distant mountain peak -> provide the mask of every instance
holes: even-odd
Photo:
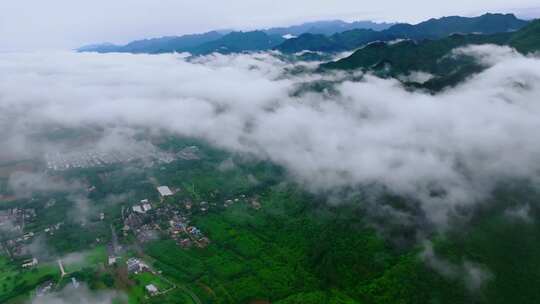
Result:
[[[414,25],[403,23],[399,24],[379,23],[368,21],[361,21],[347,22],[340,20],[328,20],[308,22],[299,25],[272,28],[264,30],[242,31],[213,31],[201,34],[195,34],[180,36],[167,36],[133,41],[123,46],[117,46],[113,44],[100,44],[81,47],[78,51],[143,53],[188,52],[198,55],[216,52],[226,53],[250,51],[261,51],[275,48],[285,53],[296,53],[305,50],[309,51],[334,52],[353,50],[374,41],[389,41],[399,39],[421,40],[426,39],[440,39],[456,33],[468,34],[473,33],[489,34],[516,31],[525,26],[528,22],[517,18],[514,14],[487,13],[477,17],[448,16],[439,18],[432,18]]]

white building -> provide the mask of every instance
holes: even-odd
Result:
[[[157,186],[157,191],[158,191],[161,197],[173,196],[173,193],[168,186],[159,186],[158,188]]]
[[[141,213],[146,213],[146,212],[151,210],[152,208],[151,204],[149,203],[143,203],[145,204],[137,205],[133,206],[132,209],[134,212]]]
[[[152,284],[148,284],[150,285],[146,285],[145,288],[150,295],[153,296],[157,294],[158,292],[158,290],[156,286]]]
[[[149,267],[145,263],[140,260],[136,258],[131,258],[126,261],[126,262],[128,270],[128,273],[133,273],[137,274],[144,271],[149,270]]]
[[[112,265],[116,263],[117,261],[117,257],[113,256],[109,256],[108,259],[108,265]]]
[[[38,260],[36,258],[32,258],[34,259],[24,261],[24,262],[21,266],[24,268],[28,268],[38,265]]]
[[[136,205],[132,207],[132,209],[134,212],[141,213],[145,213],[142,208],[142,206],[138,205]]]

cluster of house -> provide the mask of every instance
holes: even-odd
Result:
[[[27,255],[24,245],[34,238],[34,233],[32,232],[23,233],[26,224],[34,220],[36,216],[36,212],[35,209],[12,208],[10,209],[0,211],[0,231],[4,233],[4,237],[9,238],[1,245],[1,249],[11,258]]]
[[[22,268],[30,268],[34,267],[38,265],[38,259],[34,257],[35,258],[28,259],[23,261],[23,263],[21,265]]]
[[[145,286],[146,291],[151,295],[149,296],[154,296],[160,293],[157,287],[153,284],[149,284]]]
[[[29,251],[28,242],[24,241],[25,240],[21,237],[22,238],[11,239],[4,242],[0,244],[0,249],[11,259],[23,257],[28,255]]]
[[[36,289],[35,293],[36,297],[41,297],[45,296],[49,294],[55,290],[55,287],[60,286],[52,280],[49,280],[42,283],[36,287]],[[74,289],[78,289],[80,287],[80,283],[75,277],[71,277],[71,285]],[[62,278],[65,274],[62,267]]]
[[[0,231],[4,233],[5,240],[0,245],[0,251],[3,251],[10,259],[18,258],[22,258],[30,255],[30,243],[35,236],[35,232],[28,232],[24,233],[24,227],[36,217],[35,209],[12,208],[8,210],[0,211]],[[32,258],[26,261],[25,259],[21,265],[24,268],[30,268],[37,265],[37,259]]]
[[[177,244],[183,248],[189,248],[195,245],[200,248],[206,247],[210,244],[210,240],[198,228],[193,226],[189,226],[189,220],[184,217],[175,217],[169,221],[170,226],[169,231],[171,238],[176,241]]]
[[[210,209],[210,205],[212,205],[214,207],[218,205],[214,203],[211,204],[205,201],[202,201],[200,202],[196,205],[191,201],[188,200],[183,203],[186,212],[190,213],[198,208],[199,211],[200,209],[200,212],[205,213]]]
[[[150,267],[140,259],[132,257],[133,258],[129,258],[126,262],[128,274],[138,274],[146,271],[150,271]]]
[[[127,236],[128,232],[131,231],[134,233],[139,242],[144,243],[149,241],[155,239],[157,231],[160,229],[156,222],[158,218],[156,211],[149,215],[149,211],[153,210],[152,206],[148,199],[143,199],[145,200],[141,200],[139,204],[132,206],[131,211],[124,219],[124,226],[123,228],[124,236]]]
[[[158,185],[157,190],[159,194],[161,199],[163,199],[170,196],[173,196],[174,194],[171,189],[167,186],[159,186]]]
[[[50,280],[39,285],[36,289],[36,296],[39,297],[45,296],[51,292],[55,286],[54,281]]]
[[[145,199],[140,201],[140,204],[139,204],[132,206],[132,210],[137,213],[142,214],[143,214],[153,209],[148,199]]]
[[[176,159],[176,155],[159,150],[153,146],[149,145],[145,149],[108,151],[85,151],[66,153],[62,153],[58,152],[54,153],[49,153],[45,155],[45,162],[48,169],[56,171],[60,171],[78,168],[89,168],[121,163],[126,163],[138,160],[143,160],[152,163],[171,163]]]
[[[54,291],[55,287],[57,287],[57,286],[53,280],[49,280],[37,286],[35,294],[36,294],[36,297],[42,297],[47,295]],[[74,289],[78,289],[80,287],[80,283],[75,277],[71,277],[71,284]]]
[[[3,231],[9,231],[13,232],[18,231],[22,231],[26,222],[31,221],[36,217],[36,213],[35,209],[10,208],[12,209],[2,210],[0,212],[0,228]]]
[[[248,203],[252,208],[257,210],[261,209],[262,206],[259,201],[257,197],[247,199],[246,195],[241,194],[238,198],[237,198],[226,200],[223,205],[225,209],[231,206],[236,203],[243,202]]]
[[[223,207],[228,208],[233,205],[237,203],[248,203],[253,209],[258,210],[262,208],[262,206],[259,201],[257,197],[253,198],[247,198],[246,195],[240,195],[238,198],[228,199],[223,202]],[[202,201],[196,204],[188,200],[183,203],[186,211],[190,212],[197,209],[203,213],[207,212],[210,208],[210,206],[216,207],[218,205],[215,203],[209,203],[205,201]]]
[[[132,274],[136,275],[145,272],[152,272],[151,268],[144,262],[138,258],[132,257],[127,260],[126,263],[128,274]],[[153,284],[149,284],[145,286],[145,289],[151,297],[159,294],[159,289]]]
[[[200,159],[199,152],[199,148],[196,146],[191,146],[183,149],[176,154],[177,157],[184,160],[198,160]]]
[[[61,222],[58,222],[60,223],[57,223],[44,229],[44,232],[47,234],[52,235],[50,236],[54,235],[55,231],[59,230],[62,225],[65,223]]]
[[[133,206],[124,218],[124,224],[123,231],[125,237],[131,231],[140,243],[143,243],[154,239],[162,230],[160,223],[169,221],[169,227],[168,232],[171,238],[175,240],[177,244],[184,248],[188,248],[193,246],[204,247],[208,246],[210,240],[197,228],[189,225],[189,217],[193,204],[189,201],[184,204],[185,210],[182,210],[178,205],[168,204],[163,204],[155,209],[147,198]],[[166,198],[174,195],[174,192],[167,186],[160,186],[156,188],[162,200]],[[209,210],[209,202],[200,202],[198,206],[203,213]]]

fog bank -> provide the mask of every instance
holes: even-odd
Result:
[[[34,151],[32,135],[50,127],[129,129],[141,128],[200,138],[233,152],[253,154],[286,167],[293,178],[312,191],[323,191],[343,187],[354,187],[378,184],[397,194],[414,197],[423,203],[423,207],[433,221],[444,221],[447,213],[456,205],[471,204],[487,196],[498,182],[510,178],[537,178],[540,167],[540,142],[535,135],[540,125],[540,58],[521,56],[509,48],[490,46],[464,48],[458,51],[475,57],[491,67],[457,87],[435,95],[405,90],[397,80],[386,80],[367,75],[359,82],[346,81],[336,86],[337,94],[304,93],[299,96],[292,94],[300,83],[323,77],[310,75],[287,75],[283,69],[294,67],[268,54],[242,55],[211,55],[191,62],[181,55],[80,54],[70,53],[0,54],[0,135],[1,157],[7,158]]]

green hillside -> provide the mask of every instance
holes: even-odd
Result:
[[[540,50],[540,20],[536,20],[531,22],[528,26],[517,32],[513,35],[509,43],[513,47],[519,51],[523,53],[528,53],[538,51]]]
[[[360,70],[373,72],[382,77],[397,77],[401,75],[407,75],[412,72],[417,71],[428,72],[436,77],[420,85],[421,87],[436,91],[448,86],[457,84],[467,77],[484,69],[485,68],[471,58],[448,56],[453,49],[470,45],[490,44],[501,45],[508,45],[514,47],[523,53],[527,53],[540,50],[540,21],[534,21],[519,31],[512,33],[504,33],[488,35],[465,35],[455,34],[443,39],[435,40],[426,40],[419,42],[408,40],[393,44],[383,42],[370,44],[363,48],[358,50],[348,57],[337,61],[324,64],[319,67],[321,71],[334,70]]]
[[[323,52],[338,52],[350,50],[367,43],[378,40],[385,41],[396,39],[397,36],[384,32],[378,32],[373,30],[363,29],[358,29],[335,34],[330,36],[311,34],[304,34],[295,39],[290,39],[279,45],[276,49],[284,53],[297,53],[305,50]]]
[[[217,40],[205,43],[189,49],[188,51],[196,55],[202,55],[215,52],[227,54],[230,53],[235,53],[249,51],[259,51],[271,49],[283,42],[285,39],[277,35],[269,35],[261,31],[252,31],[250,32],[233,32],[228,34]]]
[[[108,53],[112,52],[131,53],[147,53],[152,54],[170,52],[183,52],[189,49],[220,38],[224,36],[217,32],[213,31],[208,33],[179,36],[173,36],[140,40],[134,41],[122,46],[120,46],[109,44],[103,44],[79,48],[78,51],[85,52],[91,52]]]
[[[471,18],[456,16],[445,17],[437,19],[431,19],[420,23],[416,25],[402,24],[396,25],[386,30],[403,38],[416,39],[437,39],[445,37],[452,34],[459,33],[464,34],[473,33],[490,34],[514,31],[519,29],[527,25],[527,21],[521,20],[512,14],[487,14]]]

